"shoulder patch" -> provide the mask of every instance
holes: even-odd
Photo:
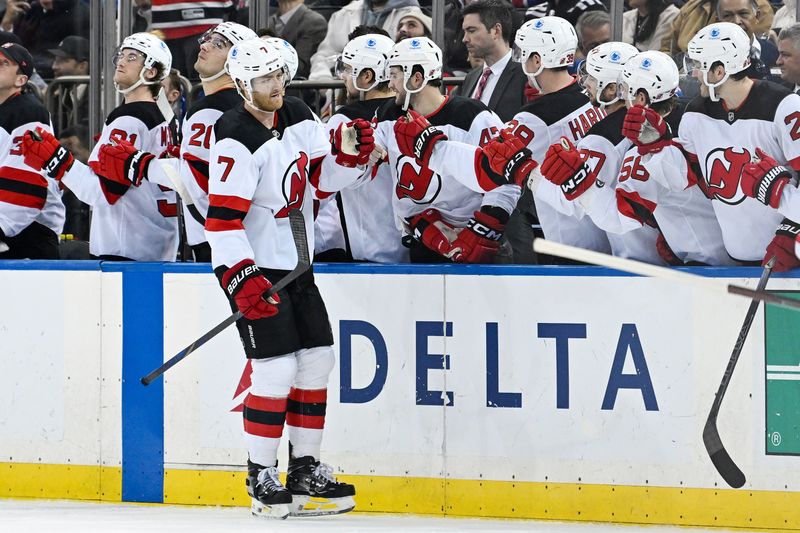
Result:
[[[105,125],[108,125],[118,118],[125,116],[129,116],[137,119],[144,123],[149,130],[151,130],[166,121],[155,102],[134,102],[132,103],[123,103],[111,112],[106,119]]]

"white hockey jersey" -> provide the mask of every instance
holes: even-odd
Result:
[[[287,215],[291,209],[300,209],[305,218],[309,252],[314,250],[313,197],[324,198],[341,188],[352,184],[365,174],[363,168],[346,169],[336,164],[324,126],[300,99],[285,96],[283,105],[275,114],[274,128],[267,128],[240,104],[223,114],[215,124],[209,164],[209,209],[205,227],[207,239],[212,249],[212,264],[214,268],[232,266],[245,259],[253,259],[260,267],[290,271],[296,265],[297,255]]]
[[[393,180],[393,208],[398,221],[398,227],[402,228],[404,220],[429,208],[438,210],[446,222],[456,228],[463,228],[482,206],[497,206],[509,213],[513,211],[521,192],[519,186],[507,184],[497,185],[503,178],[492,173],[479,147],[497,135],[503,124],[500,118],[479,101],[458,96],[449,96],[438,109],[426,117],[430,123],[445,133],[449,139],[435,144],[428,167],[421,167],[415,158],[402,155],[399,150],[394,132],[395,121],[405,113],[392,101],[378,110],[374,141],[387,149],[389,170]]]
[[[740,185],[742,167],[754,158],[756,148],[760,148],[782,163],[800,170],[800,97],[786,88],[770,82],[756,80],[747,98],[738,109],[728,110],[722,101],[713,103],[709,98],[698,97],[688,105],[679,127],[679,141],[693,162],[699,166],[699,185],[712,201],[728,254],[739,261],[754,261],[763,259],[766,248],[772,239],[782,217],[778,212],[743,194]]]
[[[566,137],[575,143],[582,139],[593,125],[599,122],[606,115],[603,110],[592,106],[576,81],[561,90],[544,95],[523,107],[507,125],[512,128],[515,135],[527,141],[533,159],[541,164],[549,147],[559,141],[561,137]],[[571,216],[559,211],[546,199],[537,198],[538,187],[534,194],[534,199],[537,215],[546,239],[591,250],[607,252],[610,248],[606,235],[587,217]]]
[[[39,100],[31,94],[27,93],[10,97],[0,105],[0,228],[5,235],[13,238],[32,223],[37,222],[52,230],[57,235],[62,232],[65,219],[65,209],[61,199],[61,193],[57,182],[44,176],[41,172],[26,165],[20,147],[24,135],[30,130],[34,130],[39,127],[52,133],[49,114]]]
[[[234,88],[228,88],[206,96],[192,105],[183,121],[180,151],[180,159],[158,159],[151,162],[148,171],[148,181],[174,189],[174,184],[166,172],[174,172],[173,176],[178,176],[193,202],[196,213],[189,209],[186,202],[182,204],[188,245],[194,246],[206,242],[204,223],[208,209],[208,190],[209,156],[214,124],[224,112],[234,107],[243,101]]]
[[[76,194],[79,199],[93,207],[90,231],[90,251],[93,256],[121,258],[139,261],[172,261],[176,259],[178,243],[177,206],[176,192],[145,180],[139,187],[127,186],[96,175],[89,166],[76,161],[61,182]],[[100,147],[111,142],[111,138],[127,140],[140,150],[156,154],[162,154],[171,141],[171,134],[167,123],[155,102],[135,102],[123,104],[115,109],[108,117],[97,144],[91,154],[89,161],[97,161]]]
[[[328,228],[328,232],[337,230],[342,233],[341,239],[346,250],[354,260],[384,263],[404,263],[409,261],[409,251],[402,243],[402,233],[396,223],[392,205],[392,201],[395,185],[388,165],[380,165],[373,179],[361,181],[355,186],[344,188],[339,193],[342,213],[336,208],[335,199],[331,199],[325,212],[343,217],[343,226],[341,217],[337,228],[335,218],[328,221],[333,223]],[[339,125],[360,118],[368,121],[372,119],[378,109],[395,97],[385,99],[375,99],[354,103],[337,109],[337,113],[330,118],[326,125],[328,132],[335,130]],[[340,241],[331,235],[326,235],[330,241]],[[325,216],[321,207],[320,215],[324,220],[328,220]]]

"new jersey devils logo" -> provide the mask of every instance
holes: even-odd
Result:
[[[707,196],[713,199],[717,199],[729,205],[736,205],[742,202],[746,196],[740,190],[739,185],[743,167],[751,161],[751,156],[747,149],[728,147],[726,148],[718,148],[710,152],[706,158],[705,165],[704,179],[707,187]]]
[[[282,191],[286,206],[278,211],[275,218],[284,218],[288,216],[288,212],[292,209],[298,209],[302,207],[308,178],[309,166],[309,156],[304,152],[300,152],[297,158],[289,166],[285,172],[282,181]]]
[[[408,198],[416,204],[429,204],[433,202],[441,191],[442,185],[441,177],[426,167],[421,167],[414,158],[403,156],[399,156],[396,166],[398,181],[395,188],[396,194],[399,199]]]

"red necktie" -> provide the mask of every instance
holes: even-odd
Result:
[[[476,91],[473,97],[475,99],[480,100],[487,84],[489,76],[493,73],[490,67],[486,67],[483,72],[478,84]]]

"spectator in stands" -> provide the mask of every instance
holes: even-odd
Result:
[[[607,12],[595,10],[586,12],[580,16],[575,27],[578,38],[578,46],[577,55],[581,58],[585,58],[589,51],[598,45],[611,41],[611,21],[610,16]]]
[[[661,42],[661,51],[670,54],[677,60],[678,64],[682,64],[682,54],[686,53],[689,40],[702,28],[712,23],[720,21],[717,15],[716,4],[715,0],[688,0],[680,9],[673,21],[669,32]],[[751,0],[757,10],[749,32],[758,35],[767,32],[771,25],[774,15],[773,10],[768,0]]]
[[[133,33],[144,32],[150,31],[152,22],[151,0],[133,0],[134,14]]]
[[[73,235],[75,240],[88,241],[90,224],[90,209],[88,205],[80,201],[69,189],[64,189],[62,199],[66,209],[66,218],[63,233]],[[90,153],[88,145],[89,135],[88,126],[73,126],[63,129],[57,136],[60,144],[70,151],[76,160],[87,163]],[[88,247],[84,258],[88,259]],[[63,253],[61,258],[66,258]]]
[[[784,81],[793,85],[793,90],[797,93],[800,88],[800,24],[794,24],[782,29],[778,36],[778,45],[779,55],[777,60],[777,64],[781,70],[781,77]]]
[[[12,31],[21,39],[22,43],[30,52],[34,59],[34,67],[47,81],[53,77],[52,66],[53,59],[48,50],[54,48],[67,36],[78,35],[88,38],[89,22],[89,9],[81,0],[34,0],[30,2],[23,0],[8,0],[7,8],[0,21],[0,28],[4,31]]]
[[[742,28],[752,40],[751,57],[751,67],[747,70],[749,78],[768,79],[772,81],[780,81],[779,77],[773,77],[770,73],[770,68],[775,66],[778,56],[778,49],[770,39],[759,38],[753,29],[757,21],[757,6],[750,0],[718,0],[716,7],[717,19],[722,22],[728,22],[736,24]]]
[[[463,8],[463,18],[464,42],[470,55],[483,60],[484,67],[471,70],[466,76],[463,85],[456,90],[456,94],[480,100],[499,115],[503,121],[509,121],[525,103],[524,90],[527,80],[520,63],[511,60],[511,50],[510,43],[513,37],[512,6],[504,0],[478,0]]]
[[[308,79],[311,68],[311,58],[326,35],[328,26],[324,17],[305,6],[303,0],[279,0],[277,12],[269,17],[268,28],[274,36],[284,39],[294,47],[298,56],[298,68],[296,78]]]
[[[319,46],[316,53],[311,57],[311,67],[309,79],[330,79],[334,78],[332,70],[347,41],[347,35],[360,25],[373,25],[381,27],[391,35],[395,34],[399,22],[404,16],[414,12],[413,7],[419,8],[418,0],[352,0],[349,4],[333,14],[329,21],[327,34]]]
[[[626,11],[623,15],[622,41],[637,47],[639,51],[658,50],[664,37],[669,33],[672,22],[679,12],[678,8],[668,0],[629,0],[629,5],[632,9]]]
[[[88,83],[68,85],[59,85],[53,90],[58,103],[57,108],[52,110],[55,130],[57,135],[64,128],[76,125],[88,125]],[[56,48],[48,50],[54,57],[52,68],[55,78],[66,76],[85,76],[89,74],[89,40],[79,36],[68,36]]]
[[[166,98],[169,103],[178,123],[178,130],[185,114],[186,102],[186,96],[184,93],[184,86],[180,72],[176,69],[172,68],[169,75],[162,80],[161,84],[164,89]]]
[[[591,11],[607,11],[607,7],[602,0],[514,0],[514,6],[519,7],[528,7],[524,18],[528,20],[545,16],[557,16],[565,19],[575,26],[580,16],[585,13]]]
[[[428,16],[419,8],[414,8],[414,11],[404,16],[399,20],[394,40],[398,42],[404,39],[414,37],[432,37],[432,19]]]
[[[168,46],[172,55],[172,67],[177,69],[185,76],[193,81],[199,79],[194,67],[199,51],[198,37],[225,20],[233,12],[233,0],[184,0],[180,3],[173,0],[151,0],[152,23],[151,28]]]

